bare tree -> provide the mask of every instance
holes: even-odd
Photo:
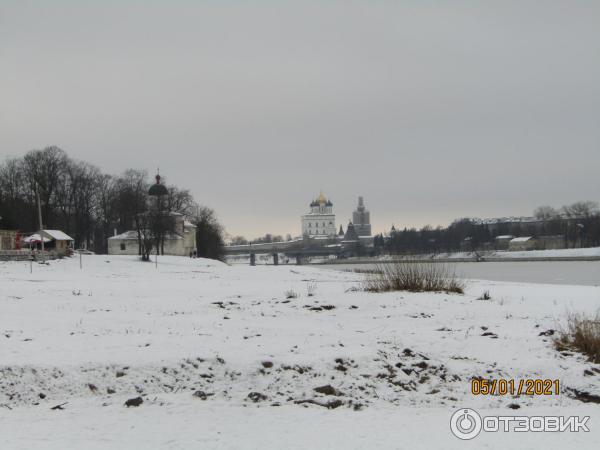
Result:
[[[32,229],[33,224],[26,220],[30,217],[29,210],[30,206],[25,195],[26,187],[24,178],[22,161],[16,158],[6,160],[0,167],[0,213],[4,226],[10,228],[21,228]]]
[[[563,211],[567,217],[572,218],[589,218],[594,217],[600,215],[600,208],[597,202],[591,201],[581,201],[562,207]]]
[[[559,216],[559,212],[554,208],[550,206],[546,205],[544,205],[539,207],[534,210],[534,217],[540,220],[550,220],[555,218]]]
[[[189,190],[181,189],[175,186],[169,186],[167,189],[168,193],[165,202],[165,210],[172,212],[178,212],[188,216],[194,215],[196,205],[192,196]]]
[[[23,160],[23,174],[28,182],[30,193],[30,198],[34,200],[36,190],[39,191],[39,195],[42,203],[42,218],[44,225],[52,226],[52,213],[54,206],[55,197],[66,167],[68,159],[64,151],[57,147],[47,147],[43,150],[34,150],[26,154]]]
[[[231,245],[246,245],[248,244],[248,240],[245,237],[241,236],[234,236],[230,238]]]
[[[116,177],[104,174],[96,167],[87,163],[70,159],[59,147],[48,147],[42,150],[32,150],[23,157],[0,161],[0,214],[3,226],[28,231],[38,230],[36,193],[39,193],[44,227],[63,229],[74,237],[77,246],[86,246],[98,252],[108,252],[108,239],[113,228],[121,232],[134,229],[138,237],[138,253],[147,259],[152,248],[164,249],[166,235],[174,230],[174,212],[195,216],[200,223],[208,224],[212,242],[216,242],[213,254],[223,254],[218,248],[222,243],[223,231],[211,209],[198,207],[189,191],[173,186],[167,187],[167,193],[160,198],[160,208],[156,207],[156,198],[149,199],[148,190],[150,185],[145,171],[130,169]]]
[[[195,215],[192,217],[192,221],[196,227],[197,252],[198,256],[203,257],[222,260],[224,257],[224,251],[223,228],[219,222],[214,211],[210,208],[203,206],[197,206]]]
[[[118,196],[118,186],[117,181],[113,176],[104,174],[99,177],[97,184],[98,189],[97,222],[97,228],[99,232],[96,235],[96,250],[105,253],[108,251],[108,238],[111,232],[111,225],[116,225],[116,204]]]
[[[146,235],[145,237],[146,224],[143,215],[147,210],[147,200],[148,184],[146,172],[132,169],[128,169],[117,181],[117,199],[115,213],[117,223],[122,231],[130,229],[135,229],[138,237],[138,254],[144,256],[145,245]]]

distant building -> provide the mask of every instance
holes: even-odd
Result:
[[[520,251],[535,250],[537,243],[535,238],[528,236],[530,237],[518,237],[510,240],[508,249],[511,251]]]
[[[353,218],[352,220],[356,234],[359,236],[371,236],[370,212],[366,209],[364,205],[364,201],[362,195],[358,199],[358,204],[357,208],[353,213]]]
[[[17,245],[17,240],[18,232],[15,230],[0,230],[0,250],[12,250],[16,249]]]
[[[465,238],[460,242],[459,247],[460,245],[460,250],[464,252],[469,252],[473,251],[473,241],[471,236]]]
[[[69,255],[72,250],[74,239],[62,231],[58,230],[42,230],[37,234],[37,238],[41,241],[43,238],[44,244],[44,250],[53,253],[58,257],[63,257]]]
[[[326,198],[321,191],[317,198],[310,203],[310,212],[301,216],[301,227],[303,236],[336,236],[335,216],[332,209],[333,205],[331,201]]]
[[[18,230],[0,230],[0,261],[13,260],[25,260],[29,259],[30,251],[22,249],[23,239],[22,241],[22,236]]]
[[[174,217],[175,225],[174,232],[167,233],[164,238],[164,251],[163,255],[184,256],[188,256],[196,250],[196,226],[186,220],[183,214],[173,212],[169,214]],[[139,255],[139,247],[137,231],[131,230],[112,237],[108,239],[108,254],[113,255]]]
[[[495,249],[498,250],[508,250],[510,241],[515,238],[514,237],[513,235],[499,235],[494,238],[495,244]]]
[[[358,234],[356,233],[356,229],[353,223],[349,222],[347,226],[346,232],[344,236],[343,242],[358,242]]]
[[[546,236],[540,236],[537,238],[538,244],[538,248],[545,250],[562,249],[566,248],[565,235],[548,235]]]

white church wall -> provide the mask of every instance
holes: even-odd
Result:
[[[302,216],[301,217],[301,227],[303,235],[314,236],[327,236],[336,234],[335,216],[332,203],[326,199],[322,192],[317,199],[310,204],[310,212]]]

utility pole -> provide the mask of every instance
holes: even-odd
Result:
[[[36,183],[36,188],[35,190],[36,194],[36,198],[38,205],[38,216],[40,231],[40,236],[42,252],[42,262],[45,263],[45,248],[44,243],[43,228],[42,219],[41,204],[39,194],[39,184]]]

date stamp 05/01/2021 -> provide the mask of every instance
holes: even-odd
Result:
[[[556,395],[560,395],[560,381],[557,379],[493,379],[473,378],[471,381],[471,393],[474,395],[500,395],[519,396],[524,395],[529,396]]]

